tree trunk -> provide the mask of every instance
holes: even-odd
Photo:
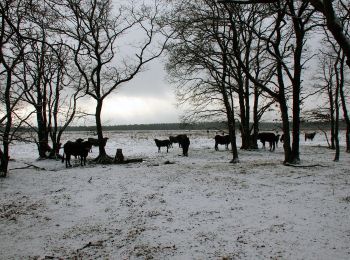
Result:
[[[258,149],[257,140],[257,136],[259,132],[259,121],[258,114],[259,96],[259,91],[257,86],[255,86],[254,89],[254,97],[253,116],[253,122],[254,120],[253,127],[253,137],[250,144],[252,146],[249,148],[254,149]]]
[[[328,30],[331,32],[334,38],[337,42],[343,51],[347,58],[346,64],[350,67],[350,40],[345,33],[344,27],[343,26],[340,22],[338,17],[336,15],[333,6],[333,1],[331,0],[310,0],[311,4],[315,6],[315,8],[319,10],[320,9],[316,7],[318,6],[323,6],[323,10],[321,10],[325,16],[326,18],[326,22]]]
[[[233,163],[237,163],[239,162],[237,146],[236,141],[235,121],[234,118],[234,111],[232,111],[230,112],[232,116],[229,116],[229,113],[227,113],[228,125],[229,132],[232,149],[232,160],[229,162]]]
[[[335,154],[334,161],[337,162],[339,161],[340,154],[339,137],[339,86],[338,83],[336,87],[335,102],[335,127],[334,131],[335,149]]]
[[[330,149],[335,149],[334,137],[335,133],[335,117],[334,119],[335,112],[335,108],[333,92],[333,86],[332,79],[330,80],[330,84],[328,87],[328,94],[330,119],[330,130],[331,134],[330,139]]]
[[[45,158],[47,157],[46,152],[47,152],[52,149],[49,147],[48,140],[48,132],[47,127],[42,116],[43,110],[42,112],[42,108],[39,104],[39,106],[37,106],[37,116],[38,136],[38,147],[39,157],[41,158]]]
[[[342,59],[339,59],[340,57],[338,52],[338,58],[335,63],[334,66],[335,75],[336,79],[334,104],[335,108],[335,127],[334,131],[335,135],[334,134],[335,146],[335,154],[334,161],[338,163],[340,155],[339,134],[339,112],[340,114],[339,107],[340,103],[339,102],[340,90],[342,86],[343,84],[344,86],[344,79],[342,73],[340,72],[343,68],[342,67]],[[340,64],[340,67],[338,67],[338,64]]]
[[[96,113],[95,111],[96,119],[96,130],[99,143],[99,157],[104,157],[106,154],[105,148],[103,144],[103,132],[101,118],[101,114],[102,110],[103,102],[102,100],[97,100]]]
[[[9,158],[9,151],[10,135],[12,124],[11,98],[10,94],[12,79],[12,73],[11,71],[7,71],[6,89],[5,90],[4,96],[6,108],[6,122],[5,127],[4,127],[2,136],[3,140],[3,151],[1,154],[1,159],[0,157],[1,162],[0,167],[0,177],[7,177]]]
[[[98,163],[103,164],[109,164],[113,163],[114,159],[113,157],[108,156],[105,150],[105,143],[103,140],[103,132],[101,118],[101,114],[102,110],[103,100],[99,99],[97,100],[96,111],[96,115],[95,113],[96,119],[96,130],[98,138],[99,144],[99,154],[97,158],[94,160]]]
[[[284,164],[294,163],[291,149],[290,140],[290,130],[288,114],[288,108],[285,100],[284,100],[280,101],[281,116],[282,120],[282,126],[284,137],[283,141],[284,155]]]
[[[344,65],[343,59],[344,61],[344,55],[342,58],[340,73],[340,77],[342,81],[342,83],[340,86],[339,93],[340,95],[343,112],[343,116],[346,124],[346,152],[349,153],[350,153],[350,120],[346,103],[346,100],[344,92],[344,68],[343,63]]]

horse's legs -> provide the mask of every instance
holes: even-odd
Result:
[[[219,143],[215,142],[215,150],[218,151],[219,149],[218,148],[218,144]]]
[[[66,154],[66,168],[71,167],[72,167],[71,163],[70,162],[71,155],[70,154]]]

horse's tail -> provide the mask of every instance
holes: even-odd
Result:
[[[64,163],[64,162],[65,156],[64,158],[65,153],[63,152],[62,158],[61,162]]]

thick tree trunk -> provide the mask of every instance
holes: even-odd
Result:
[[[232,149],[232,160],[229,162],[233,163],[237,163],[239,162],[237,146],[236,141],[236,132],[235,128],[234,111],[232,111],[232,116],[229,116],[229,113],[227,113],[228,125],[229,132]]]
[[[43,111],[41,106],[38,106],[37,109],[37,115],[38,135],[38,147],[39,157],[42,158],[46,158],[47,156],[46,151],[47,153],[50,149],[48,142],[48,132],[46,124],[44,121],[44,119],[42,116]]]
[[[295,79],[295,82],[293,86],[293,132],[292,153],[292,159],[293,163],[299,163],[300,161],[300,150],[299,152],[300,144],[300,94],[300,80],[298,83]]]
[[[294,28],[296,43],[295,41],[294,64],[294,73],[292,82],[293,88],[293,132],[292,155],[292,160],[296,163],[300,163],[300,109],[301,101],[300,103],[301,84],[301,80],[302,66],[301,62],[303,49],[304,45],[305,33],[304,23],[300,17],[297,17],[296,10],[295,6],[293,1],[289,1],[289,8],[292,15],[293,27]]]
[[[2,178],[7,177],[8,167],[8,161],[9,163],[8,156],[8,145],[4,143],[3,146],[4,150],[5,151],[1,152],[0,161],[0,178]]]
[[[97,158],[94,160],[98,163],[103,164],[111,164],[114,162],[114,158],[107,155],[106,151],[105,150],[105,143],[103,140],[103,133],[101,117],[102,108],[103,104],[103,100],[97,100],[96,111],[96,115],[95,113],[96,119],[96,130],[98,138],[99,144],[99,154]]]
[[[284,137],[283,141],[284,155],[284,164],[294,163],[291,147],[290,142],[291,144],[290,135],[290,130],[288,112],[288,108],[285,99],[282,99],[279,104],[280,104],[281,116],[282,122],[282,126]]]
[[[323,1],[323,7],[322,11],[326,18],[326,22],[328,30],[331,32],[334,38],[337,42],[343,51],[347,58],[346,62],[349,67],[350,67],[350,41],[349,37],[346,36],[343,25],[341,24],[339,19],[336,15],[333,6],[333,1],[331,0],[322,0],[324,1],[316,0],[310,0],[310,3],[316,7],[317,5],[321,7],[320,3],[321,1],[321,5]]]
[[[96,111],[95,113],[96,117],[96,130],[98,138],[99,144],[99,157],[103,157],[107,155],[106,154],[105,148],[103,144],[103,132],[101,118],[101,114],[102,110],[103,102],[102,100],[97,100]]]
[[[254,89],[254,96],[253,115],[253,137],[250,144],[252,146],[249,148],[254,149],[258,149],[257,140],[257,136],[259,132],[259,118],[258,114],[259,98],[259,90],[257,86],[255,86]]]

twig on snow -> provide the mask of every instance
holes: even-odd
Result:
[[[11,170],[22,169],[27,169],[32,167],[38,170],[45,170],[47,169],[36,166],[32,164],[24,163],[28,165],[27,166],[14,168],[10,169]]]
[[[288,166],[299,168],[304,168],[319,167],[326,167],[328,166],[318,164],[308,165],[298,165],[287,163],[283,165]]]

